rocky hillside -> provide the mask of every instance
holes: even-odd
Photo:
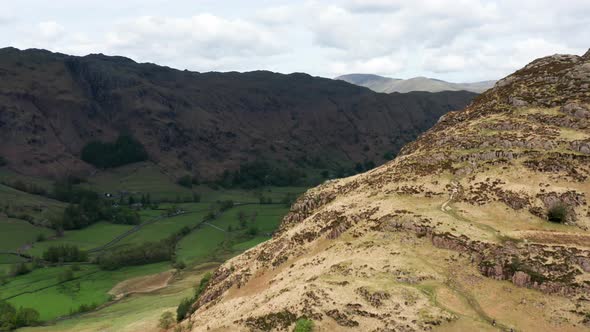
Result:
[[[242,163],[256,159],[272,160],[286,167],[334,168],[340,165],[368,161],[382,164],[384,152],[395,153],[406,143],[433,125],[441,115],[466,106],[475,95],[465,92],[432,94],[420,93],[392,96],[382,95],[344,82],[312,77],[305,74],[283,75],[269,72],[229,73],[201,73],[182,71],[150,64],[139,64],[127,58],[96,55],[77,57],[40,50],[21,51],[13,48],[0,49],[0,155],[12,169],[29,175],[54,176],[69,173],[89,173],[95,170],[79,158],[84,145],[92,141],[114,142],[121,133],[132,135],[144,145],[151,160],[176,175],[193,174],[205,178],[213,178],[226,169],[237,169]]]
[[[270,240],[227,262],[216,271],[210,284],[195,304],[196,312],[183,324],[192,326],[194,331],[274,331],[292,329],[297,318],[306,317],[314,321],[318,331],[411,331],[430,330],[455,331],[588,331],[590,327],[590,94],[590,51],[583,56],[555,55],[539,59],[504,79],[462,111],[450,113],[416,141],[406,146],[395,160],[367,173],[323,184],[300,197],[284,220],[279,232]]]
[[[357,85],[366,87],[376,92],[389,93],[397,92],[404,93],[415,91],[440,92],[443,91],[469,91],[477,93],[481,93],[493,87],[496,81],[486,81],[470,83],[452,83],[441,80],[424,77],[416,77],[408,79],[398,79],[369,74],[350,74],[337,77],[336,79],[345,81]]]

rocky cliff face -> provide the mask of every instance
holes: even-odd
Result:
[[[449,111],[460,109],[469,103],[476,94],[463,92],[431,94],[422,93],[388,96],[342,82],[299,74],[284,75],[268,72],[230,73],[199,73],[176,70],[151,64],[139,64],[127,58],[96,55],[77,57],[37,50],[21,51],[9,48],[0,50],[0,155],[6,159],[12,169],[28,174],[46,176],[93,172],[92,167],[79,159],[81,148],[92,140],[114,141],[120,133],[131,133],[145,145],[151,159],[167,171],[177,175],[194,174],[210,180],[226,169],[235,170],[242,163],[258,158],[276,161],[284,167],[320,167],[329,168],[370,160],[381,163],[385,152],[397,152],[403,145],[433,125],[439,117]]]
[[[288,330],[300,316],[313,319],[319,331],[349,330],[370,331],[471,330],[548,330],[561,331],[588,330],[590,326],[590,212],[588,205],[590,190],[590,52],[583,56],[557,55],[539,59],[497,83],[493,89],[480,96],[466,109],[446,115],[433,128],[405,147],[395,160],[365,174],[326,183],[307,192],[294,205],[274,238],[227,262],[216,271],[212,281],[195,305],[196,311],[185,324],[197,331],[262,331]],[[561,210],[561,223],[548,221],[557,207]]]

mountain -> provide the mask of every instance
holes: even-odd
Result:
[[[82,149],[91,142],[113,143],[120,135],[131,136],[144,146],[149,158],[165,170],[175,175],[192,174],[205,179],[215,178],[225,170],[237,170],[242,164],[256,160],[269,160],[282,167],[335,169],[368,161],[382,163],[384,153],[396,153],[403,145],[434,124],[442,114],[462,108],[473,99],[474,93],[460,92],[399,94],[388,96],[346,83],[297,73],[286,75],[262,71],[243,73],[201,73],[177,70],[152,64],[139,64],[128,58],[98,54],[79,57],[33,49],[23,51],[12,48],[0,49],[0,156],[14,170],[29,175],[54,177],[66,174],[88,174],[95,171],[94,167],[80,159]],[[109,157],[92,156],[97,159]]]
[[[502,80],[463,110],[447,114],[431,129],[404,148],[396,159],[371,171],[351,177],[327,182],[307,192],[298,199],[272,239],[228,261],[216,271],[207,287],[195,303],[190,323],[194,331],[291,330],[297,319],[310,319],[320,331],[415,331],[437,329],[444,331],[587,331],[590,327],[590,124],[590,51],[583,56],[556,55],[538,59]]]
[[[477,93],[481,93],[493,87],[496,81],[486,81],[470,83],[452,83],[436,79],[421,77],[410,78],[405,80],[385,77],[371,74],[348,74],[336,78],[336,80],[342,80],[357,85],[366,87],[377,92],[387,93],[398,92],[405,93],[413,91],[442,92],[440,91],[469,91]]]

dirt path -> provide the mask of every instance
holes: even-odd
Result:
[[[173,270],[169,270],[161,273],[128,279],[119,283],[112,288],[108,293],[118,299],[122,298],[128,295],[138,293],[148,293],[167,287],[173,276]]]

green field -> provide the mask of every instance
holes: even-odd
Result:
[[[41,331],[45,332],[68,331],[76,332],[83,331],[140,331],[153,330],[157,328],[158,320],[162,313],[166,311],[175,312],[177,306],[183,298],[190,297],[193,293],[193,288],[199,281],[206,271],[211,271],[216,265],[206,264],[182,272],[165,288],[150,293],[140,294],[134,294],[103,309],[66,320],[59,321],[52,325],[37,328],[23,329],[23,331]]]
[[[29,274],[12,279],[7,285],[3,286],[0,295],[5,298],[19,294],[23,294],[7,301],[16,306],[32,307],[39,312],[42,320],[48,320],[69,314],[71,310],[76,310],[80,304],[102,304],[110,300],[108,291],[119,282],[134,277],[157,273],[169,269],[169,264],[165,263],[154,264],[134,267],[123,268],[116,271],[103,271],[92,265],[81,266],[81,271],[75,272],[75,277],[80,278],[59,285],[58,275],[67,267],[44,268],[36,270]]]
[[[207,212],[203,211],[204,212],[197,212],[189,213],[169,218],[159,220],[154,223],[145,226],[137,232],[122,240],[120,244],[128,244],[159,241],[166,238],[182,229],[184,227],[193,227],[203,220]]]
[[[263,205],[256,204],[235,207],[225,213],[217,219],[210,222],[187,236],[178,244],[177,249],[178,259],[183,261],[192,263],[196,262],[199,263],[209,261],[219,261],[238,252],[241,252],[270,238],[270,234],[277,228],[283,216],[288,212],[288,208],[281,205]],[[241,211],[244,214],[247,220],[245,228],[241,228],[239,217]],[[255,226],[259,233],[250,237],[248,231],[251,226]]]
[[[121,225],[104,222],[99,222],[84,229],[68,231],[64,232],[64,236],[42,242],[35,243],[33,247],[26,253],[40,257],[47,248],[51,246],[62,245],[74,245],[79,247],[80,249],[87,250],[95,248],[105,244],[117,236],[134,227],[129,225]]]
[[[50,229],[33,226],[27,221],[9,218],[0,216],[0,232],[2,239],[0,242],[0,251],[15,251],[22,247],[35,241],[38,235],[42,234],[48,237],[53,233]]]
[[[28,215],[33,217],[38,221],[43,221],[51,214],[60,212],[65,208],[66,204],[58,201],[41,196],[33,195],[13,189],[13,188],[0,184],[0,207],[12,214],[20,218],[21,215]]]

